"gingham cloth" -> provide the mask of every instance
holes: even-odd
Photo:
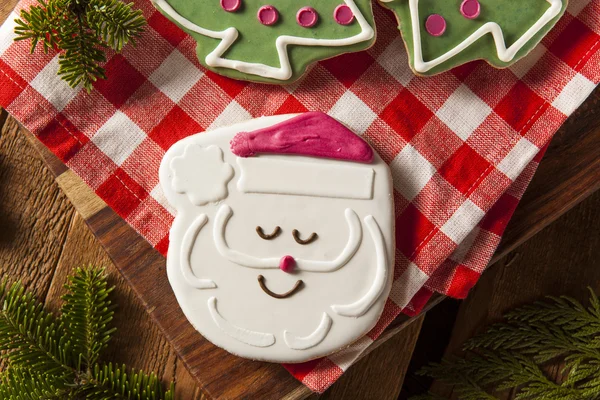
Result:
[[[13,29],[18,10],[33,3],[29,0],[21,3],[0,30],[0,104],[32,132],[107,203],[157,249],[166,255],[173,213],[158,184],[158,166],[165,151],[177,140],[195,133],[264,115],[321,110],[341,120],[369,141],[390,166],[394,177],[397,244],[394,283],[380,322],[368,335],[336,355],[298,365],[284,365],[293,375],[313,391],[321,392],[331,386],[399,313],[417,314],[434,291],[462,299],[476,282],[494,252],[503,231],[536,168],[544,148],[561,124],[584,100],[600,81],[600,1],[571,0],[567,14],[528,57],[507,70],[498,70],[478,61],[433,78],[416,78],[408,67],[406,53],[393,16],[374,4],[378,34],[377,43],[367,51],[342,56],[316,64],[300,82],[284,87],[238,82],[202,69],[195,56],[195,42],[155,10],[148,0],[137,0],[135,5],[143,10],[149,24],[137,47],[127,46],[121,54],[108,54],[108,80],[98,82],[92,93],[70,88],[56,76],[59,56],[38,51],[29,56],[28,42],[13,43]]]

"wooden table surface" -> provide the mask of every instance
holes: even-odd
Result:
[[[148,315],[144,305],[128,286],[82,218],[57,184],[25,132],[3,109],[0,118],[0,274],[19,280],[53,311],[58,310],[66,277],[73,268],[89,264],[106,266],[112,283],[117,286],[113,300],[119,305],[114,322],[118,331],[103,359],[157,372],[167,382],[173,379],[177,381],[178,398],[185,399],[201,398],[201,393],[170,345]],[[326,394],[325,398],[344,398],[349,390],[360,398],[368,398],[376,392],[380,399],[397,397],[422,321],[420,316],[402,333],[395,336],[362,360]],[[365,385],[374,376],[378,376],[379,385]]]
[[[114,322],[119,330],[105,359],[155,371],[166,380],[177,379],[179,398],[201,398],[200,392],[169,344],[150,319],[143,306],[118,273],[97,241],[56,183],[23,132],[12,118],[2,111],[0,117],[0,273],[19,278],[51,309],[57,309],[64,279],[71,269],[89,263],[107,266],[112,282],[117,285],[116,300],[120,307]],[[538,174],[519,208],[496,257],[500,259],[596,190],[600,184],[600,156],[598,149],[600,134],[600,117],[597,112],[600,92],[596,91],[577,114],[566,123],[552,144]],[[397,398],[424,320],[421,316],[352,368],[322,397],[337,398]],[[477,301],[469,300],[461,307],[449,349],[453,349],[479,323],[498,314],[492,303],[510,304],[502,294],[493,289],[504,283],[514,289],[531,278],[525,274],[517,281],[501,275],[508,269],[505,258],[488,274],[471,294]],[[580,288],[593,276],[584,273],[561,281]],[[14,0],[0,3],[0,22],[5,18]],[[544,276],[537,276],[541,289],[531,291],[531,295],[545,293]],[[592,216],[588,215],[586,221],[597,221],[598,212]],[[576,242],[584,246],[587,241],[581,239]],[[588,201],[598,203],[598,196]],[[579,258],[570,256],[571,264]]]

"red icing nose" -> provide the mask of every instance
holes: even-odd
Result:
[[[288,273],[292,272],[294,268],[296,263],[293,257],[288,255],[282,257],[279,264],[279,268],[283,271]]]

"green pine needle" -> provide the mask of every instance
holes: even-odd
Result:
[[[90,27],[94,30],[95,34],[99,37],[111,48],[116,51],[120,52],[126,44],[130,42],[135,45],[135,38],[141,34],[146,23],[141,10],[132,10],[133,3],[125,4],[118,0],[90,0],[87,15],[87,19]]]
[[[58,73],[71,87],[75,87],[81,83],[88,91],[91,90],[93,82],[100,78],[105,79],[106,77],[104,68],[100,65],[106,61],[101,41],[92,31],[85,29],[80,29],[80,24],[72,22],[65,22],[63,26],[63,36],[60,41],[60,49],[64,51],[59,55],[59,66]]]
[[[91,92],[93,83],[99,79],[106,79],[106,72],[103,65],[106,61],[105,49],[110,48],[119,53],[128,42],[135,46],[135,41],[142,33],[146,22],[141,10],[133,10],[133,3],[127,4],[117,0],[38,0],[38,4],[27,10],[22,10],[20,19],[16,19],[15,40],[31,40],[31,53],[40,43],[45,54],[52,48],[60,52],[58,75],[72,87],[81,85]]]
[[[38,0],[39,6],[32,6],[29,11],[25,10],[21,10],[21,19],[15,19],[16,25],[14,30],[17,36],[14,41],[23,40],[31,40],[31,45],[30,52],[33,53],[38,43],[42,43],[45,54],[51,49],[57,47],[58,39],[58,33],[60,30],[61,21],[67,17],[66,4],[65,0],[57,0],[48,4],[43,0]]]
[[[493,325],[484,332],[467,341],[464,346],[465,357],[452,357],[423,368],[419,373],[453,386],[458,398],[466,400],[487,400],[496,399],[488,390],[500,390],[517,389],[516,399],[569,400],[600,400],[600,302],[596,294],[590,289],[589,307],[585,307],[575,300],[567,297],[550,297],[546,300],[523,306],[505,314],[505,321]],[[550,362],[562,362],[565,379],[561,382],[550,379],[543,371],[543,367]],[[441,398],[431,393],[413,398],[420,400]]]
[[[69,397],[70,389],[63,381],[59,380],[48,374],[37,373],[26,369],[15,368],[11,368],[0,375],[0,399],[23,400],[56,399],[65,399]]]
[[[109,363],[101,365],[95,365],[90,383],[82,388],[82,392],[90,399],[107,400],[118,398],[135,400],[148,399],[162,399],[171,400],[173,395],[172,389],[163,394],[163,392],[160,381],[154,373],[147,374],[142,371],[129,371],[125,365],[119,367]]]
[[[75,363],[72,356],[71,345],[66,337],[63,325],[52,315],[44,310],[42,305],[18,283],[9,285],[5,282],[0,285],[0,299],[3,303],[0,315],[0,356],[15,368],[25,368],[32,372],[47,373],[73,378]]]
[[[105,400],[114,399],[149,400],[173,400],[174,386],[164,392],[160,381],[155,374],[129,370],[126,366],[115,367],[111,364],[101,364],[98,360],[102,350],[106,348],[115,328],[110,326],[113,316],[113,308],[109,296],[114,288],[108,286],[106,274],[103,268],[86,267],[76,269],[74,275],[68,278],[61,317],[57,318],[43,309],[42,305],[18,283],[10,284],[4,282],[0,284],[0,360],[5,363],[6,370],[0,373],[0,400],[77,399]]]
[[[82,368],[88,368],[97,362],[100,353],[107,345],[116,328],[110,327],[114,312],[108,297],[113,288],[108,288],[104,268],[89,267],[85,269],[78,268],[74,276],[69,277],[69,282],[65,286],[68,292],[63,296],[64,304],[62,308],[62,320],[73,349],[76,354],[81,354],[83,363]]]

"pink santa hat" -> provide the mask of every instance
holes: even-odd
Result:
[[[308,112],[272,126],[250,132],[240,132],[230,142],[232,152],[239,157],[249,157],[259,153],[282,154],[290,154],[335,159],[365,163],[371,163],[373,159],[373,150],[365,141],[338,121],[322,112]]]

